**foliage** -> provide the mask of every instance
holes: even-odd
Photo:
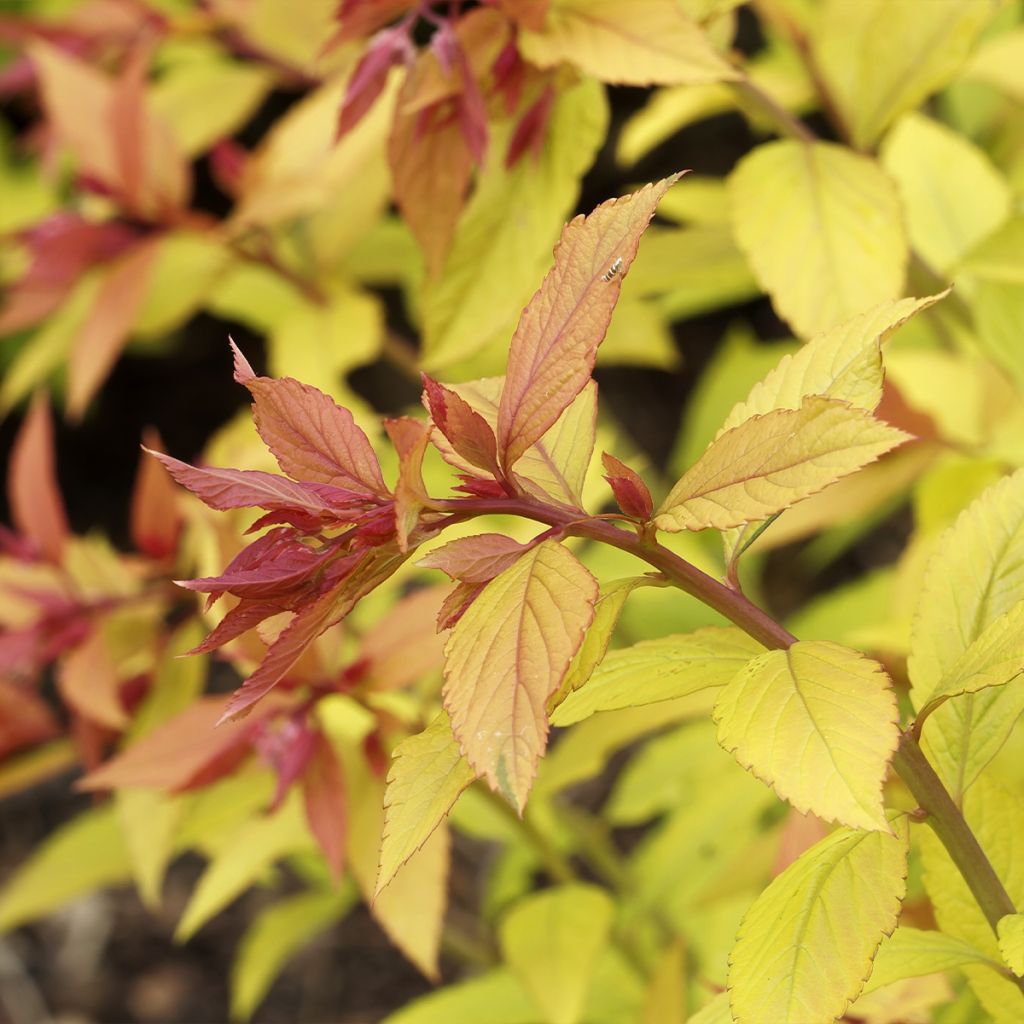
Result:
[[[609,1024],[965,1020],[978,1007],[1000,1024],[1024,1017],[1024,806],[1020,803],[1024,588],[1024,228],[1024,10],[1019,2],[607,0],[140,2],[50,0],[1,17],[5,91],[39,101],[23,138],[0,145],[0,183],[18,199],[5,211],[2,410],[26,405],[7,475],[13,529],[0,533],[0,795],[80,766],[79,789],[108,796],[54,833],[0,890],[0,929],[16,928],[97,887],[133,880],[145,905],[159,908],[168,866],[188,850],[207,862],[174,933],[185,942],[251,885],[278,887],[238,949],[230,1013],[250,1017],[292,954],[363,902],[393,944],[440,988],[389,1017],[393,1024]],[[131,551],[72,531],[57,480],[51,393],[71,424],[83,419],[125,349],[158,358],[205,311],[266,336],[267,374],[232,342],[234,373],[253,410],[218,431],[192,466],[147,434],[131,508]],[[755,343],[744,305],[696,386],[666,467],[652,467],[597,396],[603,368],[617,364],[673,370],[695,316],[764,297],[797,340]],[[618,136],[618,160],[635,181],[676,131],[729,111],[758,138],[725,178],[673,172],[567,220],[609,131],[608,88],[651,87]],[[897,508],[914,524],[898,556],[813,597],[784,623],[766,614],[785,555],[812,573],[835,565]],[[473,908],[481,942],[446,918],[453,843],[494,847]],[[417,386],[423,405],[379,421],[352,372],[382,362]],[[287,95],[289,107],[254,146],[245,131],[265,99]],[[196,205],[196,172],[212,176],[225,201],[222,216]],[[208,684],[214,654],[243,680],[229,696]]]

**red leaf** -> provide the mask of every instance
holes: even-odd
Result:
[[[500,400],[497,437],[502,466],[507,472],[526,450],[546,432],[590,379],[598,346],[604,338],[623,280],[635,256],[640,238],[652,218],[659,200],[680,175],[673,175],[630,195],[601,204],[588,217],[578,216],[565,227],[554,252],[555,263],[523,313],[511,343],[506,379]]]
[[[352,518],[343,514],[356,505],[365,508],[366,500],[364,494],[324,485],[299,483],[284,477],[260,471],[195,467],[159,452],[144,449],[160,461],[176,481],[194,493],[208,506],[217,510],[256,507],[272,510],[299,510],[327,519],[346,521]]]
[[[272,616],[281,613],[282,609],[281,605],[268,602],[258,602],[242,600],[237,606],[229,611],[215,628],[199,645],[187,652],[188,655],[205,654],[217,649]]]
[[[267,813],[272,813],[280,807],[292,784],[302,776],[314,751],[317,735],[298,715],[280,718],[273,722],[265,720],[264,727],[255,735],[255,747],[277,776],[277,786]]]
[[[140,461],[131,500],[130,527],[133,543],[139,551],[156,559],[166,559],[176,551],[182,523],[178,502],[178,493],[167,471],[154,459],[143,457]],[[145,448],[161,451],[162,445],[159,436],[153,429],[144,433]]]
[[[158,250],[158,243],[152,239],[139,243],[119,257],[106,273],[97,291],[93,304],[80,329],[70,355],[67,404],[68,414],[74,418],[80,417],[113,365],[129,337],[145,298],[150,277]]]
[[[336,882],[340,880],[344,859],[347,829],[347,796],[342,766],[328,738],[321,733],[317,733],[314,748],[303,777],[303,787],[307,820],[311,831],[319,844]]]
[[[317,482],[348,489],[363,495],[389,496],[381,475],[379,463],[367,437],[355,423],[351,412],[337,405],[327,394],[291,378],[274,379],[254,376],[243,381],[254,397],[254,413],[257,430],[285,473],[296,480]]]
[[[360,599],[391,575],[406,558],[392,550],[370,549],[364,553],[360,562],[343,580],[312,603],[300,609],[271,646],[259,667],[231,697],[221,720],[226,721],[242,717],[282,679],[316,638],[347,615]]]
[[[496,440],[492,429],[483,417],[455,392],[432,380],[425,374],[421,374],[424,387],[424,399],[434,423],[452,445],[456,452],[470,463],[496,476],[501,476],[497,461]]]
[[[415,5],[416,0],[341,0],[337,16],[342,25],[335,40],[340,43],[362,38],[374,32]]]
[[[390,69],[400,64],[413,62],[416,54],[415,48],[408,34],[410,26],[400,25],[376,34],[349,80],[339,118],[336,134],[336,141],[357,124],[372,106],[384,88]]]
[[[430,429],[427,424],[409,417],[384,420],[384,426],[399,456],[399,477],[395,491],[395,528],[399,548],[403,553],[408,551],[410,536],[418,524],[420,511],[428,500],[422,478],[422,463],[430,435]]]
[[[524,545],[504,535],[492,533],[485,533],[452,541],[431,552],[417,562],[418,567],[441,569],[453,579],[468,583],[485,583],[503,571],[529,550],[532,545]]]
[[[464,51],[458,46],[455,56],[456,65],[463,83],[463,90],[458,104],[460,125],[468,148],[478,166],[482,166],[484,159],[488,137],[486,106],[478,83]]]
[[[639,474],[608,453],[603,453],[602,460],[607,472],[605,478],[611,486],[621,510],[627,515],[642,521],[650,520],[653,509],[653,501],[649,490]]]
[[[547,86],[524,114],[516,126],[509,143],[506,159],[506,168],[511,169],[528,149],[538,158],[543,146],[548,123],[556,94],[552,86]]]
[[[246,722],[235,722],[216,727],[224,712],[225,697],[203,697],[89,774],[78,783],[78,788],[89,790],[111,789],[131,786],[150,787],[178,791],[192,787],[198,778],[209,778],[212,765],[237,764],[237,759],[248,751],[250,738],[260,726],[260,717]],[[267,714],[277,709],[269,704]]]
[[[58,724],[46,703],[27,686],[0,678],[0,759],[5,758],[14,751],[52,738],[60,732]]]
[[[438,632],[454,627],[487,585],[486,582],[474,583],[459,582],[452,590],[446,598],[438,614],[437,623]]]
[[[7,486],[13,522],[23,535],[29,538],[50,562],[59,563],[69,532],[67,518],[56,475],[52,421],[47,396],[38,392],[32,403],[12,447]]]
[[[215,594],[227,592],[241,598],[252,599],[268,599],[285,596],[310,586],[317,570],[325,559],[325,554],[314,550],[290,538],[276,538],[273,546],[260,556],[255,566],[251,554],[245,561],[252,566],[244,568],[229,568],[221,576],[181,581],[177,581],[180,586],[197,592]],[[262,538],[249,547],[257,547],[266,538]]]

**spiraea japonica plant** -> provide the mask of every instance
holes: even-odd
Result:
[[[511,342],[506,375],[449,386],[424,376],[425,419],[404,417],[384,422],[398,459],[397,481],[389,488],[367,437],[331,398],[297,380],[258,377],[235,347],[235,379],[251,391],[256,428],[285,475],[191,466],[154,452],[173,477],[213,509],[258,508],[257,537],[217,576],[185,581],[186,588],[235,601],[197,651],[208,651],[282,615],[260,664],[223,708],[222,722],[238,722],[276,697],[305,716],[330,689],[297,683],[291,671],[315,642],[427,543],[420,565],[445,572],[455,583],[438,610],[437,629],[445,634],[443,703],[426,728],[397,744],[388,774],[376,878],[361,878],[366,894],[379,901],[435,874],[444,821],[461,793],[477,779],[522,817],[553,725],[568,725],[595,713],[696,698],[706,703],[720,746],[798,812],[815,816],[824,833],[766,887],[743,915],[729,961],[728,986],[695,1020],[830,1022],[880,987],[956,964],[978,965],[1015,1000],[1023,921],[961,811],[962,797],[1012,724],[1005,702],[1021,699],[1010,685],[1022,671],[1022,604],[1006,583],[1005,551],[1024,500],[1024,477],[1015,474],[981,496],[940,544],[929,569],[911,661],[913,707],[902,717],[884,665],[831,639],[799,639],[743,595],[738,568],[746,547],[783,511],[910,440],[875,414],[883,391],[883,345],[892,332],[945,295],[885,302],[819,335],[761,379],[657,506],[641,476],[610,452],[601,457],[619,512],[591,514],[579,495],[594,450],[597,392],[591,373],[621,287],[658,203],[679,177],[674,175],[571,221],[555,250],[554,264],[523,313]],[[546,973],[547,943],[570,942],[587,959],[587,945],[614,933],[610,905],[600,888],[566,879],[560,866],[551,873],[566,883],[544,892],[502,932],[505,957],[551,1020],[576,1020],[582,993]],[[1002,965],[959,938],[898,925],[908,874],[910,832],[940,845],[1005,952]],[[617,618],[634,589],[675,586],[732,621],[607,652]],[[342,784],[341,764],[324,741],[288,737],[292,776],[305,774],[308,823],[340,870],[340,851],[317,789]],[[718,531],[725,545],[725,578],[709,576],[672,549],[673,534]],[[572,548],[578,539],[634,555],[640,574],[600,583]],[[492,515],[516,516],[545,527],[524,542],[490,529],[434,545],[447,528]],[[456,471],[453,494],[429,494],[421,466],[432,448]],[[913,800],[887,799],[890,776],[901,778]],[[547,935],[519,920],[534,913],[557,923]],[[119,769],[117,759],[92,777],[94,786]]]

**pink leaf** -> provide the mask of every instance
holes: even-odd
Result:
[[[180,586],[197,592],[216,594],[227,592],[241,598],[254,599],[268,599],[284,596],[311,585],[314,575],[326,556],[296,541],[291,540],[277,545],[251,568],[229,570],[219,576],[178,582]]]
[[[385,420],[384,426],[399,455],[399,477],[395,491],[395,527],[399,548],[403,553],[408,551],[410,536],[418,524],[420,511],[428,500],[422,478],[422,463],[430,435],[430,428],[426,423],[408,417]]]
[[[302,781],[307,822],[323,852],[336,882],[340,880],[344,859],[347,830],[347,797],[342,765],[327,737],[319,732]]]
[[[621,510],[627,515],[642,521],[649,520],[653,511],[653,501],[649,490],[639,474],[608,453],[604,453],[601,458],[607,471],[605,479],[609,482]]]
[[[639,241],[665,191],[680,178],[678,173],[628,196],[601,204],[588,217],[578,216],[566,226],[554,251],[555,263],[523,313],[511,343],[506,380],[500,401],[498,420],[498,445],[502,465],[506,471],[549,429],[590,378],[598,346],[603,339],[620,292],[622,279],[635,257]]]
[[[493,430],[483,417],[477,412],[459,395],[423,374],[424,398],[434,424],[448,440],[456,452],[473,465],[496,476],[500,475],[497,459],[496,441]]]
[[[389,71],[399,64],[411,62],[415,58],[416,50],[408,34],[410,26],[401,24],[377,34],[371,42],[349,80],[339,117],[336,135],[337,141],[359,122],[372,106],[384,88]]]
[[[529,550],[532,545],[524,545],[502,534],[486,533],[452,541],[431,552],[415,563],[421,567],[440,569],[453,579],[468,583],[485,583],[503,571]]]

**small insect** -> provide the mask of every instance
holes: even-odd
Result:
[[[622,257],[617,257],[608,269],[602,276],[602,280],[609,283],[620,271],[622,267],[623,261]]]

